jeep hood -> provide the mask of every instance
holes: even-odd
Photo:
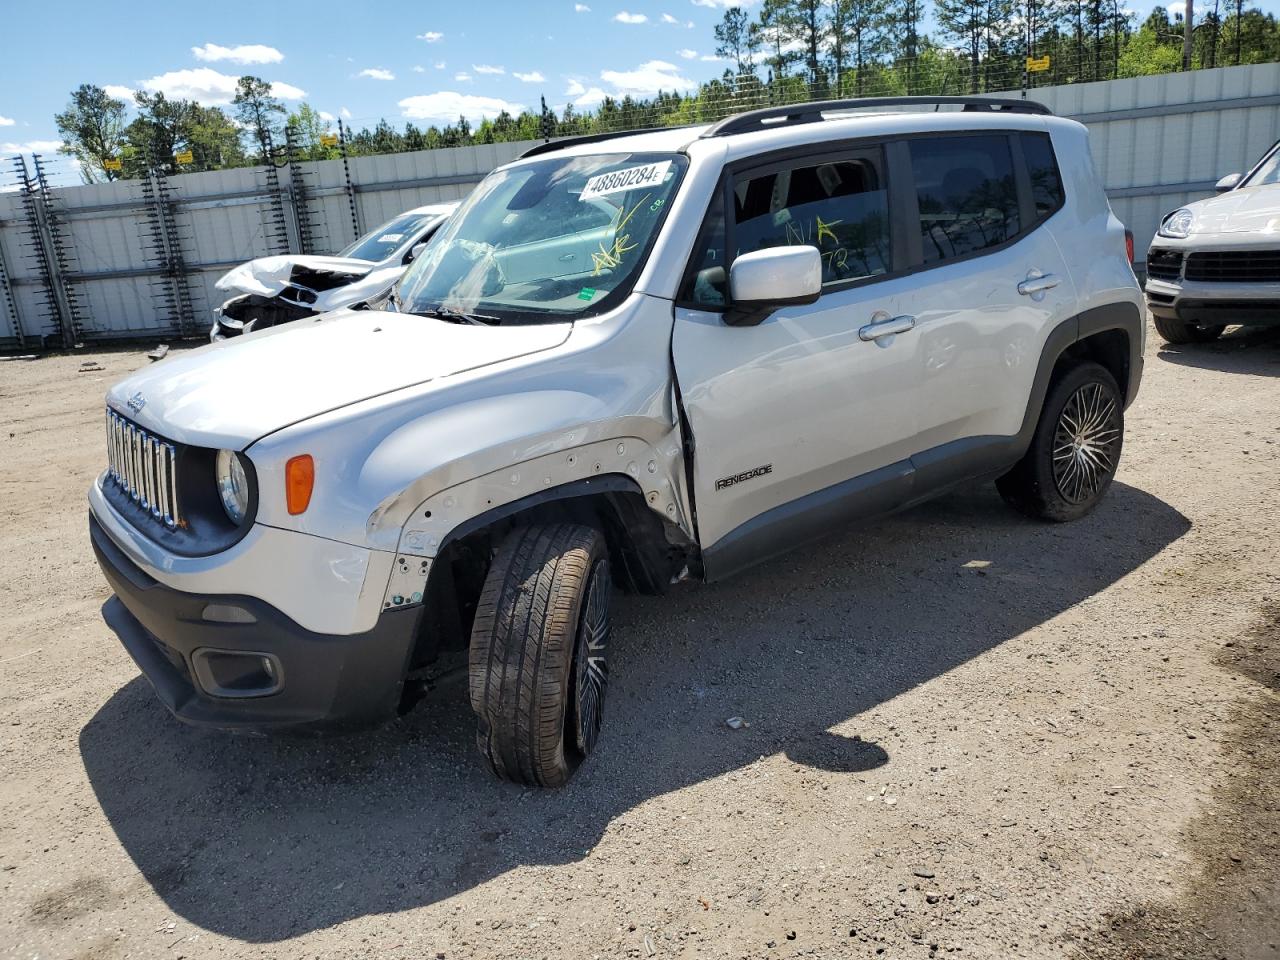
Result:
[[[268,297],[278,294],[288,285],[296,266],[324,274],[333,274],[354,279],[369,273],[377,264],[370,261],[332,256],[280,255],[259,258],[237,266],[221,277],[215,284],[216,288],[230,293],[251,294]]]
[[[572,323],[498,327],[458,324],[413,315],[376,311],[339,311],[216,343],[170,357],[131,376],[110,390],[107,404],[141,426],[173,441],[209,447],[241,449],[266,435],[291,424],[375,396],[556,347],[568,339]]]
[[[1189,204],[1187,208],[1195,214],[1190,235],[1205,234],[1263,233],[1273,236],[1280,233],[1280,185],[1263,185],[1265,186],[1239,188],[1215,197]]]

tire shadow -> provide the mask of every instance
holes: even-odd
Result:
[[[1231,327],[1217,340],[1202,344],[1183,344],[1177,345],[1162,343],[1157,354],[1159,360],[1183,366],[1257,376],[1280,377],[1280,326],[1267,327]],[[1158,334],[1152,331],[1150,335],[1158,339]]]
[[[447,684],[407,716],[373,733],[328,740],[244,738],[186,728],[169,717],[141,677],[120,688],[81,731],[79,748],[92,788],[123,847],[172,912],[203,928],[252,943],[275,942],[357,917],[413,908],[452,896],[522,865],[552,865],[584,860],[612,821],[648,799],[734,771],[765,755],[783,752],[794,762],[852,775],[894,762],[882,747],[848,732],[849,720],[1018,636],[1115,583],[1188,531],[1189,521],[1162,501],[1118,482],[1097,512],[1068,526],[1032,523],[1007,510],[989,485],[966,489],[912,511],[848,532],[723,584],[677,589],[664,598],[616,597],[611,690],[599,748],[564,790],[542,792],[499,783],[477,757],[465,683]],[[730,731],[724,720],[744,716],[751,726]]]

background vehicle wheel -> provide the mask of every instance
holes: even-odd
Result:
[[[1210,342],[1217,339],[1225,329],[1225,325],[1211,325],[1205,326],[1188,323],[1178,319],[1153,316],[1154,326],[1165,341],[1172,344],[1201,343]]]
[[[540,786],[562,786],[595,745],[600,728],[608,677],[607,652],[610,628],[609,597],[612,585],[604,536],[590,527],[569,522],[518,528],[509,534],[498,550],[486,578],[475,617],[469,652],[470,703],[478,718],[477,743],[496,776],[515,782]]]
[[[1108,490],[1119,462],[1123,441],[1123,401],[1117,383],[1108,369],[1091,361],[1070,368],[1050,386],[1029,450],[1014,468],[995,482],[1005,501],[1030,516],[1055,521],[1075,520],[1092,510]]]

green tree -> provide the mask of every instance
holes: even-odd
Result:
[[[286,113],[283,103],[272,95],[271,84],[257,77],[247,75],[239,78],[235,95],[232,101],[236,117],[258,148],[258,156],[262,163],[271,162],[270,151],[273,141],[279,138],[283,131],[282,120]]]
[[[87,184],[119,178],[122,173],[106,168],[105,162],[118,159],[124,142],[126,103],[108,95],[103,88],[89,84],[81,84],[71,95],[71,101],[65,111],[54,116],[56,125],[63,142],[58,152],[73,156],[80,165],[81,175]]]
[[[989,53],[993,25],[1007,18],[1010,12],[1008,3],[1002,0],[936,0],[936,18],[944,33],[960,41],[964,47],[969,61],[969,93],[977,93],[981,90],[980,73],[984,51]]]
[[[188,147],[197,104],[186,100],[170,100],[161,92],[138,91],[134,96],[139,116],[126,127],[125,135],[128,143],[124,156],[125,172],[131,177],[144,177],[148,168],[155,167],[169,174],[180,172],[175,155]]]
[[[246,165],[246,159],[240,138],[240,131],[230,117],[220,108],[192,104],[187,117],[186,142],[193,155],[193,164],[182,166],[183,173],[230,168]]]
[[[809,81],[818,91],[825,88],[825,78],[822,68],[822,58],[826,29],[825,0],[787,0],[780,6],[779,27],[784,38],[801,47]]]
[[[764,0],[756,22],[751,25],[750,32],[754,34],[758,46],[771,51],[764,59],[772,74],[772,79],[781,79],[787,75],[789,65],[797,61],[799,57],[795,51],[787,48],[787,39],[782,27],[788,0]]]
[[[310,160],[328,159],[338,154],[336,148],[325,147],[320,138],[331,133],[331,122],[322,118],[310,104],[303,102],[292,112],[287,115],[286,127],[292,131],[296,147],[302,158]]]
[[[754,57],[761,44],[761,39],[758,32],[751,29],[752,25],[749,16],[742,7],[729,7],[725,11],[722,21],[714,26],[714,36],[717,42],[715,53],[719,56],[733,62],[735,66],[735,75],[740,76],[754,73]]]

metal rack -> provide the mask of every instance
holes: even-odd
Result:
[[[189,335],[195,329],[195,311],[175,215],[175,203],[163,163],[156,162],[139,184],[145,202],[147,229],[143,245],[149,258],[158,268],[158,274],[151,284],[153,299],[160,313],[168,316],[173,329],[181,336]]]

